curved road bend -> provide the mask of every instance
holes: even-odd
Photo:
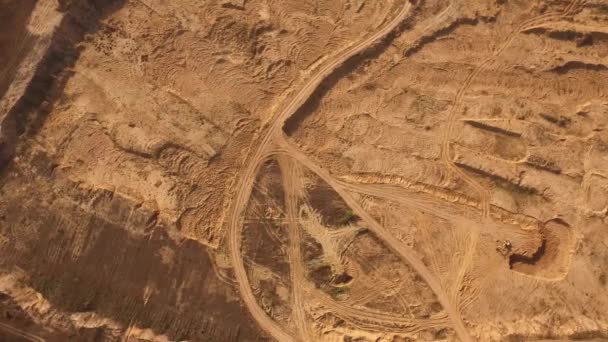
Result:
[[[302,106],[324,79],[328,76],[339,66],[353,56],[365,50],[384,37],[398,26],[410,12],[411,4],[407,2],[395,18],[377,32],[353,46],[347,48],[334,57],[332,62],[328,64],[306,83],[304,87],[288,102],[286,106],[275,115],[276,117],[270,120],[271,126],[266,131],[255,152],[249,161],[235,187],[237,191],[229,217],[228,235],[230,254],[240,294],[249,311],[261,328],[274,338],[280,341],[294,341],[293,337],[282,329],[275,321],[270,318],[258,304],[250,286],[241,253],[240,242],[242,231],[242,215],[249,199],[257,171],[260,165],[266,157],[270,143],[275,135],[280,132],[286,119],[290,117]]]
[[[451,321],[453,327],[461,341],[468,342],[472,340],[462,320],[460,313],[450,300],[450,298],[444,290],[439,280],[409,248],[405,247],[403,243],[393,236],[353,199],[349,192],[347,184],[340,184],[324,170],[311,161],[308,157],[285,141],[283,139],[281,145],[286,149],[285,153],[299,162],[322,179],[335,190],[351,209],[368,224],[370,229],[382,240],[403,260],[414,268],[426,282],[435,294]]]

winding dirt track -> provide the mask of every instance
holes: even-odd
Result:
[[[439,315],[436,317],[425,319],[416,319],[404,318],[397,315],[391,314],[368,308],[356,308],[349,305],[345,305],[340,302],[333,300],[332,298],[318,290],[310,286],[305,289],[310,297],[315,299],[325,306],[334,310],[334,314],[348,321],[365,321],[370,324],[380,327],[402,327],[404,332],[408,329],[417,330],[415,329],[423,330],[431,328],[442,327],[449,324],[447,317],[443,315]]]
[[[291,280],[293,299],[293,303],[294,321],[301,340],[306,341],[312,340],[312,334],[307,323],[305,308],[303,300],[303,291],[302,286],[305,282],[305,271],[302,266],[303,264],[300,247],[301,239],[298,223],[298,202],[300,195],[299,193],[301,188],[298,184],[301,178],[298,165],[294,164],[292,160],[287,158],[279,158],[283,186],[285,194],[287,214],[287,219],[289,235],[289,256],[291,268]]]
[[[301,191],[303,184],[301,184],[302,175],[299,164],[293,159],[289,158],[281,153],[277,159],[280,166],[287,210],[287,221],[289,233],[289,256],[291,268],[294,321],[301,340],[306,341],[315,341],[314,336],[310,329],[306,318],[305,301],[311,298],[315,298],[325,306],[332,309],[336,315],[356,325],[361,324],[386,331],[390,330],[404,332],[408,331],[412,332],[445,326],[449,323],[445,315],[431,319],[412,319],[404,318],[399,315],[390,314],[372,309],[356,308],[336,302],[328,296],[306,282],[305,273],[301,256],[300,244],[301,240],[300,229],[298,222],[298,201],[303,195]]]
[[[46,340],[38,336],[19,329],[13,327],[9,325],[2,323],[0,323],[0,329],[12,335],[23,338],[23,339],[34,342],[45,342]]]
[[[405,19],[411,8],[411,3],[407,2],[395,18],[376,33],[355,45],[340,52],[313,77],[306,82],[303,88],[292,97],[283,108],[273,115],[263,129],[255,151],[248,160],[241,176],[236,183],[236,192],[229,216],[228,235],[231,259],[241,296],[251,314],[261,327],[278,341],[294,341],[295,339],[268,316],[258,304],[251,288],[241,254],[242,216],[248,202],[258,170],[263,161],[275,154],[285,154],[301,163],[327,182],[346,202],[394,252],[413,267],[428,284],[435,294],[446,312],[460,340],[465,341],[472,341],[462,320],[460,312],[442,286],[440,281],[422,262],[413,252],[392,235],[359,205],[349,192],[362,192],[358,187],[338,182],[325,171],[313,163],[301,152],[289,145],[282,135],[282,128],[286,120],[292,116],[308,99],[322,82],[337,68],[350,58],[370,47],[393,30]],[[517,34],[527,27],[549,20],[559,19],[573,12],[580,0],[573,0],[563,12],[543,15],[522,23],[506,40],[494,54],[475,68],[456,95],[454,103],[448,118],[446,131],[443,138],[442,159],[448,168],[476,190],[481,197],[483,217],[488,217],[490,209],[489,198],[489,191],[456,167],[450,159],[450,142],[456,116],[468,87],[481,70],[495,60],[514,40]],[[284,151],[273,149],[272,142],[276,137]],[[303,311],[297,311],[296,317],[301,325],[305,319]],[[300,335],[308,335],[299,326]]]
[[[259,166],[267,156],[270,143],[275,136],[280,133],[286,119],[290,117],[304,104],[325,78],[329,76],[334,70],[350,58],[370,47],[396,28],[406,17],[410,12],[411,4],[407,2],[395,18],[377,32],[357,44],[342,51],[335,56],[330,63],[325,66],[313,77],[303,87],[270,121],[270,127],[266,127],[263,131],[261,139],[255,152],[249,160],[235,188],[237,192],[233,200],[233,204],[229,215],[228,238],[231,259],[240,294],[249,311],[260,326],[264,330],[271,336],[280,341],[294,341],[293,337],[287,333],[274,321],[270,318],[258,304],[250,286],[241,253],[242,215],[249,199]]]
[[[452,303],[449,296],[444,290],[440,281],[424,264],[415,254],[411,249],[406,246],[389,232],[366,211],[360,205],[350,194],[348,187],[336,181],[329,173],[318,166],[299,150],[293,147],[284,139],[280,139],[279,143],[285,150],[286,155],[296,160],[313,172],[327,183],[346,203],[361,219],[369,225],[368,228],[372,231],[382,240],[386,243],[388,247],[404,261],[414,268],[429,286],[434,293],[449,317],[453,327],[461,341],[466,342],[472,340],[462,320],[460,313]]]

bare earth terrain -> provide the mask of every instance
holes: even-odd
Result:
[[[0,341],[295,341],[394,342],[417,341],[608,341],[608,0],[0,0]]]

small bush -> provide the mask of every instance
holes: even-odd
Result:
[[[338,221],[338,222],[340,225],[344,225],[349,223],[356,219],[356,216],[353,211],[349,209],[350,210],[345,211],[343,215]]]
[[[333,287],[330,291],[330,293],[331,297],[337,300],[344,299],[344,297],[347,297],[350,293],[350,289],[347,287]]]

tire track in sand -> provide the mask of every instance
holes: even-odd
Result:
[[[298,223],[298,201],[301,196],[301,174],[298,166],[290,159],[280,156],[278,160],[281,173],[282,181],[285,197],[285,203],[287,214],[287,222],[289,234],[289,257],[291,268],[291,282],[293,302],[294,321],[301,340],[306,341],[312,341],[312,334],[307,323],[306,314],[303,298],[304,292],[301,285],[306,282],[300,247],[301,240],[301,236]]]
[[[283,125],[287,118],[291,117],[308,99],[321,83],[326,78],[338,67],[350,58],[370,47],[376,42],[383,38],[400,24],[410,12],[411,6],[408,0],[395,18],[380,30],[357,44],[338,53],[329,64],[325,66],[313,77],[303,87],[269,122],[270,126],[264,127],[257,148],[248,160],[241,176],[235,185],[236,192],[229,214],[228,230],[227,234],[231,260],[240,295],[250,313],[264,331],[274,338],[280,341],[294,341],[295,339],[267,315],[257,302],[250,285],[241,254],[242,216],[250,196],[258,169],[267,156],[270,143],[275,136],[280,133]]]
[[[429,286],[446,312],[452,323],[452,327],[456,332],[461,341],[466,342],[472,341],[467,329],[464,324],[459,310],[455,307],[451,301],[451,297],[444,290],[440,280],[433,274],[415,254],[413,251],[392,235],[375,219],[365,210],[358,203],[351,195],[348,186],[337,181],[327,172],[310,160],[307,156],[287,142],[284,137],[278,142],[284,150],[283,154],[296,160],[326,182],[345,202],[353,211],[359,217],[368,224],[368,228],[387,244],[387,246],[405,262],[414,268]]]

